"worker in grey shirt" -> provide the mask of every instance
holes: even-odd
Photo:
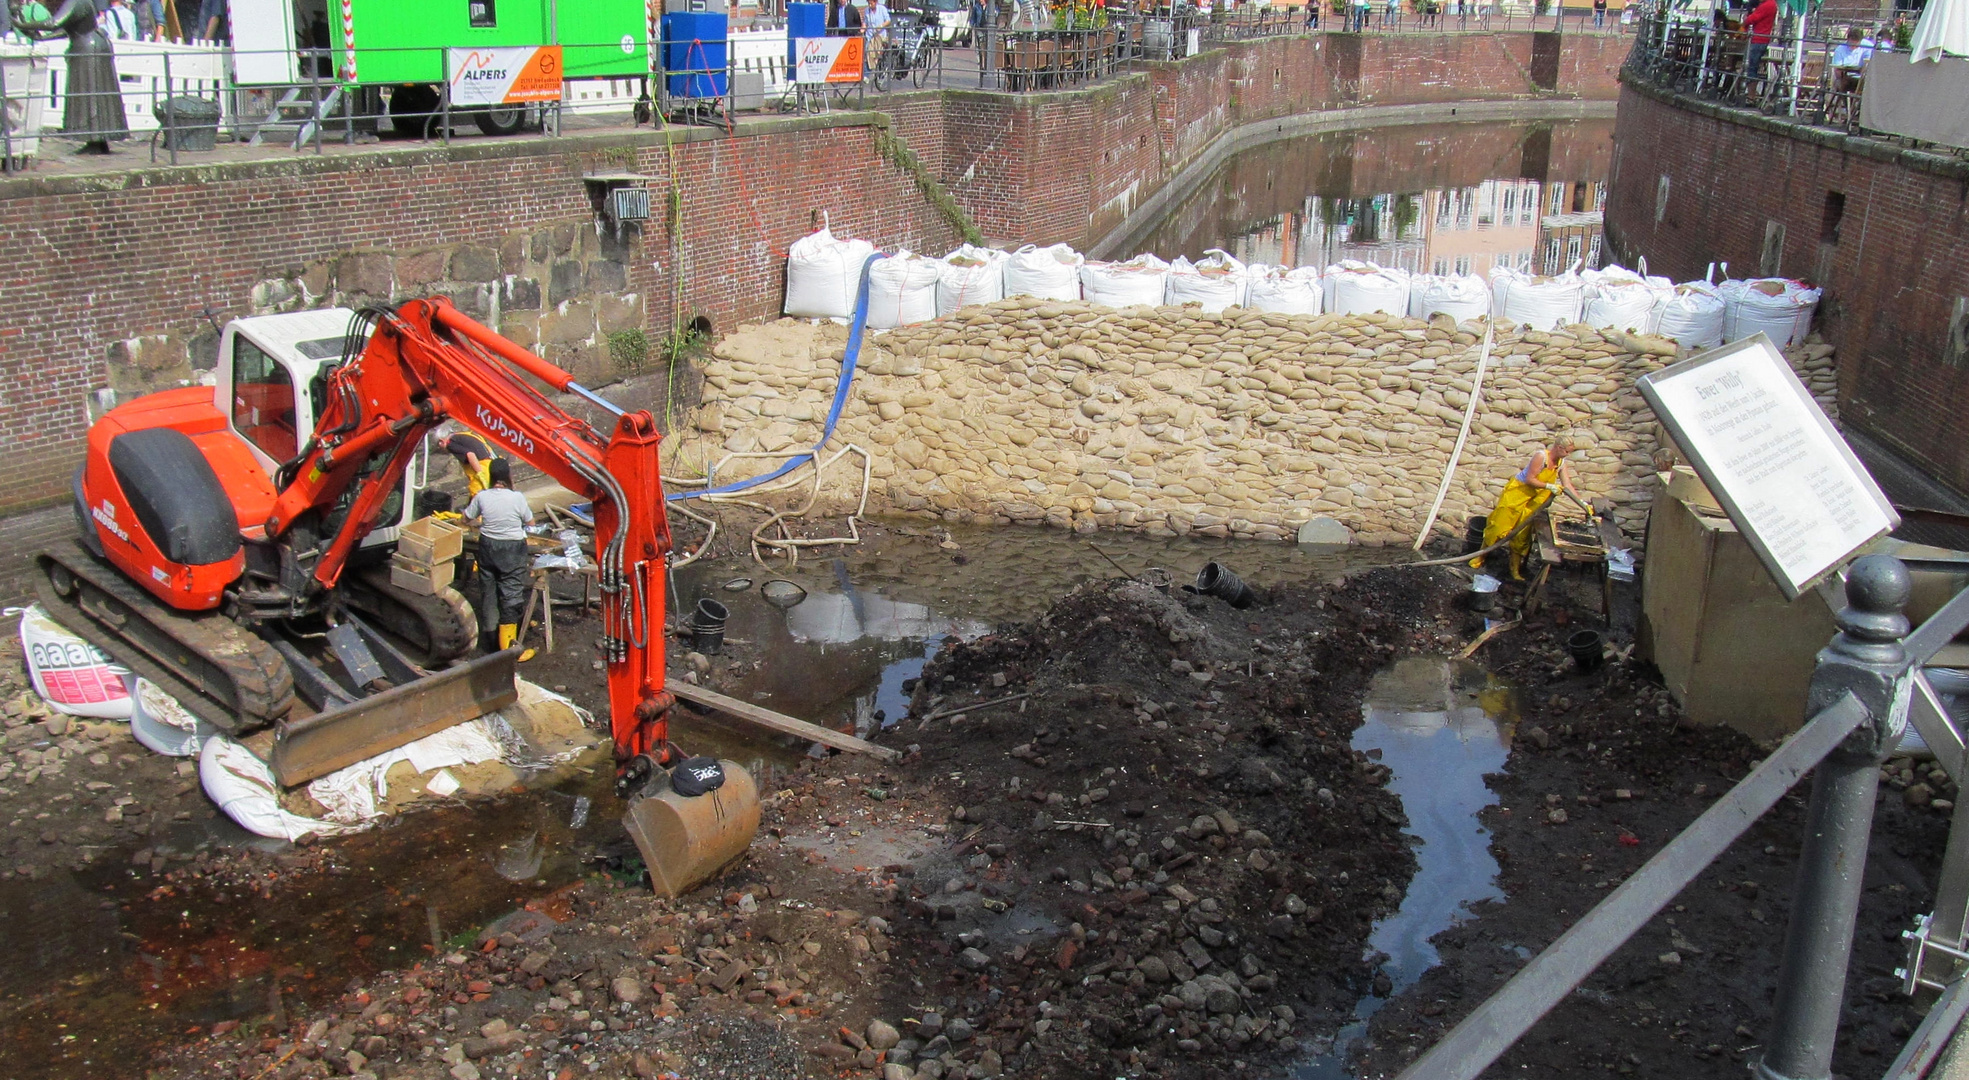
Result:
[[[477,521],[480,531],[477,553],[481,586],[481,628],[490,626],[492,613],[497,612],[498,648],[511,648],[517,636],[527,588],[530,562],[525,529],[535,518],[525,495],[511,489],[510,463],[496,458],[489,462],[488,477],[491,486],[475,495],[462,512],[467,523]],[[521,662],[532,658],[532,649],[521,653]]]

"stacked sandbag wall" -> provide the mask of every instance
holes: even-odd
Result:
[[[1469,399],[1481,334],[1480,322],[1425,321],[1379,314],[1313,316],[1164,307],[1104,308],[1087,302],[1015,297],[869,337],[851,399],[830,446],[853,443],[873,452],[871,508],[971,520],[1283,538],[1315,514],[1336,517],[1369,543],[1412,538],[1429,507]],[[1438,528],[1459,536],[1466,516],[1487,511],[1506,478],[1554,433],[1573,429],[1583,440],[1573,468],[1584,492],[1614,500],[1622,527],[1638,536],[1651,495],[1657,427],[1633,380],[1674,359],[1672,344],[1578,325],[1545,332],[1510,326],[1497,334],[1483,400]],[[784,320],[741,330],[719,343],[706,367],[706,404],[667,453],[672,471],[700,469],[729,452],[805,450],[818,439],[837,371],[846,329]],[[1811,342],[1790,353],[1822,402],[1832,397],[1830,350]],[[717,472],[721,480],[757,470],[758,462],[737,462]]]

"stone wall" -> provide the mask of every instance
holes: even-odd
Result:
[[[1969,404],[1969,230],[1969,161],[1907,148],[1895,141],[1848,135],[1683,97],[1637,82],[1625,87],[1619,102],[1610,199],[1605,210],[1605,231],[1614,257],[1627,266],[1645,256],[1652,271],[1682,279],[1700,277],[1711,262],[1728,262],[1733,276],[1781,275],[1808,279],[1825,289],[1819,310],[1819,330],[1840,353],[1840,401],[1847,422],[1903,455],[1958,492],[1969,492],[1969,443],[1962,422]]]
[[[1482,327],[1381,316],[1288,316],[1232,310],[1218,317],[1193,308],[1107,308],[1021,298],[963,310],[952,318],[871,337],[832,447],[852,443],[872,452],[872,507],[965,521],[1042,522],[1056,526],[1285,538],[1315,514],[1336,518],[1371,543],[1412,539],[1431,503],[1469,400]],[[1638,537],[1651,495],[1657,428],[1633,381],[1674,357],[1629,350],[1635,341],[1577,326],[1550,334],[1512,328],[1498,333],[1481,405],[1438,528],[1458,536],[1468,514],[1486,513],[1505,480],[1549,437],[1570,429],[1583,438],[1573,469],[1583,492],[1613,499],[1621,526]],[[846,331],[782,320],[744,329],[720,342],[705,369],[706,397],[690,433],[667,447],[672,473],[698,472],[729,452],[799,450],[814,445],[831,398]],[[1831,349],[1817,342],[1797,349],[1793,361],[1825,403],[1831,399]],[[851,469],[827,482],[835,502],[852,496]],[[718,469],[720,482],[761,469],[744,461]],[[1672,345],[1646,338],[1644,346],[1673,354]]]

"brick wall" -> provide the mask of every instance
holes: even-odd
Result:
[[[778,311],[785,249],[826,210],[837,229],[884,244],[944,251],[956,237],[903,173],[880,156],[869,117],[788,119],[730,138],[691,133],[674,148],[681,226],[673,236],[662,217],[674,159],[659,135],[493,143],[342,158],[298,158],[200,169],[138,170],[111,178],[29,178],[0,183],[0,238],[34,258],[11,263],[0,299],[0,468],[14,479],[0,495],[0,511],[59,497],[77,463],[89,390],[113,384],[128,393],[176,384],[210,363],[214,336],[202,312],[209,307],[217,317],[443,291],[492,321],[593,382],[613,378],[606,333],[644,325],[657,334],[669,327],[673,304],[687,318],[702,313],[719,329]],[[626,170],[654,177],[653,221],[619,238],[599,232],[583,173]]]
[[[1701,276],[1711,261],[1727,261],[1735,277],[1770,272],[1813,280],[1825,289],[1819,312],[1821,331],[1839,349],[1840,408],[1845,420],[1915,459],[1956,490],[1969,492],[1969,441],[1962,437],[1962,419],[1969,404],[1969,371],[1946,360],[1951,323],[1960,297],[1969,296],[1969,164],[1824,131],[1799,130],[1772,119],[1681,101],[1649,87],[1628,86],[1620,97],[1606,232],[1623,262],[1645,254],[1653,271],[1683,279]],[[1775,267],[1761,264],[1773,223],[1784,230]],[[1836,231],[1828,228],[1829,205],[1841,205]]]

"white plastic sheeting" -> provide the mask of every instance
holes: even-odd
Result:
[[[869,269],[869,295],[867,326],[876,329],[886,329],[930,321],[938,316],[937,292],[942,265],[941,260],[920,256],[902,249],[894,255],[877,261]]]
[[[1323,309],[1323,295],[1320,270],[1315,267],[1289,267],[1249,263],[1247,267],[1246,306],[1254,310],[1290,314],[1318,315]]]
[[[1004,296],[1009,297],[1029,295],[1044,299],[1065,301],[1076,300],[1081,297],[1079,271],[1085,261],[1084,257],[1066,244],[1058,244],[1045,248],[1027,245],[1016,250],[1005,262],[1003,276]]]
[[[1408,311],[1411,277],[1407,271],[1354,260],[1344,260],[1327,268],[1323,278],[1324,303],[1327,310],[1336,314],[1349,315],[1379,312],[1404,317]]]
[[[1003,251],[964,244],[947,254],[943,259],[936,291],[936,307],[938,317],[946,317],[967,306],[991,303],[1003,298],[1005,266],[1008,255]]]
[[[852,316],[864,263],[875,250],[873,245],[864,240],[838,239],[824,227],[814,233],[795,241],[789,248],[784,313],[792,317],[847,319]]]
[[[206,740],[218,734],[217,730],[194,715],[153,683],[141,678],[136,680],[131,726],[132,734],[138,742],[156,753],[177,757],[197,756]]]
[[[1409,316],[1425,320],[1438,313],[1447,314],[1458,322],[1483,317],[1491,313],[1491,289],[1482,277],[1472,274],[1452,274],[1448,275],[1417,275],[1411,280]]]
[[[1116,308],[1139,305],[1159,306],[1165,302],[1169,264],[1152,254],[1144,253],[1122,262],[1085,262],[1079,270],[1083,297],[1090,302]]]
[[[1735,341],[1762,332],[1782,348],[1803,340],[1809,332],[1821,291],[1794,280],[1779,278],[1726,280],[1717,289],[1725,304],[1723,341]]]
[[[315,780],[308,785],[309,794],[326,809],[329,821],[352,825],[368,821],[381,813],[378,800],[388,796],[387,772],[398,761],[407,761],[420,775],[446,768],[498,759],[502,748],[482,717],[443,730],[396,749],[351,765]]]
[[[1166,303],[1178,306],[1197,302],[1205,312],[1222,312],[1226,307],[1244,305],[1246,301],[1247,265],[1221,249],[1209,249],[1195,264],[1180,256],[1170,265],[1166,281]]]
[[[269,766],[241,744],[226,736],[206,739],[199,757],[199,775],[205,792],[223,812],[248,831],[263,836],[293,841],[310,834],[330,836],[356,831],[361,827],[310,818],[289,812],[279,804],[279,789]]]
[[[128,719],[133,711],[129,688],[135,681],[128,669],[114,663],[93,645],[59,625],[38,604],[29,606],[20,617],[19,634],[32,683],[36,693],[52,708],[65,714],[100,719]]]
[[[1535,330],[1547,331],[1579,321],[1583,302],[1583,283],[1575,266],[1562,274],[1546,276],[1534,276],[1506,267],[1494,267],[1490,274],[1498,318],[1505,322],[1525,325]]]
[[[1600,270],[1587,270],[1580,275],[1584,283],[1581,322],[1596,328],[1611,328],[1646,334],[1653,333],[1657,307],[1675,286],[1668,278],[1646,275],[1644,265],[1640,273],[1616,265]]]

